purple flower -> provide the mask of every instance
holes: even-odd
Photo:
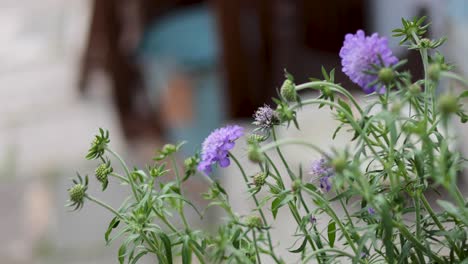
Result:
[[[312,161],[311,166],[310,174],[314,175],[315,176],[322,176],[327,175],[330,173],[331,167],[330,168],[327,164],[327,161],[323,158],[322,158]]]
[[[330,178],[332,176],[324,176],[319,179],[320,183],[320,187],[323,191],[328,192],[331,190],[332,184]]]
[[[356,34],[346,34],[343,46],[340,51],[339,55],[341,58],[342,66],[342,70],[352,81],[360,86],[367,93],[371,93],[377,90],[379,92],[383,92],[385,88],[377,84],[369,85],[377,80],[378,76],[365,73],[364,71],[372,70],[372,64],[388,67],[398,62],[398,60],[392,53],[391,49],[389,48],[387,38],[381,37],[376,33],[366,37],[363,30],[358,30]],[[384,65],[380,65],[379,55],[380,56]]]
[[[369,215],[374,215],[376,213],[374,208],[372,207],[368,207],[367,212],[368,210]]]
[[[204,141],[202,145],[201,157],[201,161],[198,165],[198,170],[206,173],[207,174],[211,173],[212,169],[212,166],[218,163],[220,167],[226,167],[230,165],[230,161],[228,155],[229,150],[233,148],[235,144],[234,141],[240,137],[244,134],[242,127],[235,125],[229,125],[224,127],[214,130]]]
[[[320,187],[323,191],[328,192],[330,191],[332,186],[330,176],[331,178],[334,174],[334,170],[328,164],[327,160],[323,158],[318,159],[312,162],[310,174],[314,175],[312,176],[320,177],[319,179]]]
[[[271,127],[279,122],[279,117],[277,112],[273,110],[270,106],[265,104],[263,107],[259,107],[253,116],[255,120],[253,124],[262,128],[262,129],[266,129]]]

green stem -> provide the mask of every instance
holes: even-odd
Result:
[[[307,192],[314,198],[320,201],[326,207],[325,210],[328,214],[335,222],[338,225],[350,246],[355,254],[358,255],[359,253],[348,231],[343,225],[341,221],[331,207],[328,201],[323,198],[322,196],[311,190],[307,188],[302,188]]]
[[[438,228],[444,233],[447,231],[441,222],[427,200],[424,194],[420,196],[422,204],[431,217]],[[457,246],[454,242],[449,235],[446,234],[445,237],[460,259],[462,258],[462,256]]]
[[[126,219],[122,216],[122,215],[109,205],[92,196],[88,195],[84,196],[89,200],[97,204],[113,213],[114,215],[118,217],[122,220]]]
[[[124,160],[115,152],[109,148],[106,148],[106,150],[114,156],[120,163],[123,168],[128,179],[129,184],[130,183],[133,194],[136,200],[139,201],[139,197],[135,183],[127,166]]]
[[[320,89],[320,86],[325,86],[323,85],[330,87],[332,91],[336,91],[339,92],[347,97],[355,106],[362,115],[363,111],[358,103],[348,90],[339,85],[325,81],[312,81],[314,82],[309,82],[299,85],[296,86],[296,90],[299,91],[308,88],[316,89]]]
[[[193,251],[197,257],[197,258],[200,262],[200,264],[205,264],[206,262],[204,261],[204,257],[202,252],[200,252],[196,246],[192,246],[194,247],[191,247]]]
[[[354,256],[342,250],[335,248],[322,248],[324,249],[319,249],[313,252],[305,258],[302,262],[303,263],[308,263],[311,258],[317,255],[324,253],[332,252],[337,253],[342,256],[349,257],[350,259],[354,259]],[[362,260],[358,261],[362,263]]]
[[[436,263],[444,263],[443,259],[434,254],[431,250],[426,248],[418,239],[416,239],[406,227],[400,223],[396,221],[393,221],[393,225],[399,229],[402,235],[408,239],[418,250],[423,252],[428,256],[436,261]]]
[[[113,172],[114,173],[110,173],[109,175],[114,177],[124,182],[129,183],[128,179],[121,175]]]
[[[286,169],[291,180],[294,181],[296,177],[290,168],[279,146],[276,146],[276,150],[282,162]],[[309,215],[309,211],[307,206],[300,192],[299,193],[299,198],[301,203],[304,207],[307,213]],[[275,128],[273,126],[272,131],[273,141],[276,142],[278,141]],[[317,235],[318,239],[317,246],[318,248],[322,248],[322,244],[321,240],[320,235]],[[300,216],[295,204],[292,204],[292,205],[299,216]],[[305,229],[303,231],[307,236],[307,233]],[[315,246],[311,244],[314,249],[315,251]],[[300,218],[296,220],[300,221]],[[320,264],[320,260],[318,259],[318,260]],[[300,222],[297,223],[300,224]]]
[[[180,191],[180,193],[183,197],[183,192],[181,186],[180,174],[179,171],[177,163],[175,158],[174,155],[171,155],[171,161],[175,172],[176,178],[177,186]],[[178,211],[180,215],[184,226],[186,230],[190,230],[189,225],[185,215],[184,208],[184,202],[183,200],[179,200]]]
[[[259,264],[261,264],[260,254],[258,249],[258,245],[255,231],[256,230],[252,229],[253,241],[255,248],[257,260]]]
[[[239,169],[240,170],[246,185],[248,189],[248,184],[249,182],[245,172],[243,168],[239,162],[232,153],[229,153],[229,155],[233,160],[236,164]],[[281,263],[281,262],[274,252],[272,243],[271,236],[269,229],[267,229],[266,232],[270,250],[271,252],[271,256],[272,256],[276,263]],[[258,198],[257,200],[256,195],[252,195],[252,197],[259,212],[261,216],[262,220],[266,227],[267,225],[268,227],[268,223],[263,211],[259,205]]]
[[[302,224],[301,223],[301,219],[298,211],[297,208],[293,202],[289,202],[288,205],[289,209],[295,220],[298,225]],[[302,226],[301,230],[314,251],[316,250],[316,248],[313,242],[313,241],[304,226],[303,228]],[[272,166],[278,176],[280,174],[278,169],[271,159],[266,153],[265,156],[270,165]],[[282,177],[278,177],[278,183],[280,188],[284,191],[285,189],[284,183],[281,178]],[[320,235],[316,229],[315,231],[316,233],[318,238],[320,239]],[[318,256],[317,255],[317,260],[320,264],[320,260]]]

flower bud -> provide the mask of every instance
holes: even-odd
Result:
[[[108,175],[113,172],[113,168],[110,165],[110,163],[103,163],[97,167],[95,171],[96,179],[100,182],[104,184],[108,182]]]
[[[264,157],[263,158],[263,154],[260,150],[259,146],[256,144],[250,144],[248,147],[248,158],[253,162],[259,163],[263,161]]]
[[[266,136],[257,134],[250,134],[247,138],[247,143],[250,144],[256,144],[262,142],[266,140]]]
[[[422,89],[418,84],[414,83],[411,85],[410,85],[408,89],[411,95],[415,96],[420,94],[422,90]]]
[[[378,73],[378,77],[379,79],[382,83],[387,84],[391,83],[394,79],[394,73],[392,69],[387,67],[383,67],[385,68],[381,68]]]
[[[294,83],[289,79],[286,79],[281,87],[281,88],[280,92],[282,97],[286,100],[290,102],[295,102],[297,99],[297,94],[296,92]]]
[[[422,38],[420,41],[420,46],[423,48],[429,48],[431,45],[431,40],[427,38]]]
[[[175,145],[171,144],[165,144],[163,147],[161,152],[166,155],[169,155],[177,151],[177,149]]]
[[[292,183],[291,188],[293,192],[298,192],[300,190],[301,186],[301,180],[299,179],[295,179]]]
[[[263,226],[262,221],[262,219],[258,216],[254,215],[250,215],[245,218],[245,223],[248,227],[253,228],[261,228]]]
[[[265,173],[261,172],[253,176],[253,181],[256,187],[260,187],[264,185],[266,181],[266,177],[267,175]]]
[[[402,109],[402,104],[400,102],[396,102],[394,103],[393,103],[391,107],[391,111],[393,114],[397,114],[400,113],[401,107]]]
[[[333,159],[332,158],[331,164],[334,169],[334,170],[336,173],[340,173],[343,172],[347,165],[347,160],[343,157],[337,157]]]
[[[459,110],[458,99],[454,95],[450,94],[445,94],[441,96],[440,95],[438,102],[438,106],[440,111],[445,114],[455,113]]]
[[[70,200],[73,203],[79,204],[82,204],[85,196],[86,188],[83,184],[77,184],[68,190]]]
[[[434,81],[438,81],[440,77],[441,67],[441,65],[437,63],[435,63],[430,65],[429,66],[428,71],[428,75],[430,79]]]
[[[276,112],[277,111],[279,115],[279,117],[281,122],[286,122],[294,120],[295,116],[295,112],[292,110],[286,105],[278,105]]]

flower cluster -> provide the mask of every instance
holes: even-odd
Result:
[[[293,76],[288,73],[273,107],[265,105],[255,111],[252,131],[246,137],[247,144],[242,157],[251,161],[238,160],[232,152],[237,140],[244,135],[244,129],[236,124],[215,129],[204,141],[200,152],[182,161],[179,151],[183,144],[165,144],[146,168],[128,167],[125,162],[109,145],[109,134],[101,129],[91,145],[87,158],[103,161],[95,170],[96,179],[104,191],[111,179],[129,187],[130,196],[116,209],[88,193],[88,177],[78,176],[68,190],[70,206],[79,210],[86,200],[107,209],[113,216],[104,235],[106,242],[122,240],[118,257],[120,263],[136,263],[143,255],[150,254],[161,263],[174,263],[175,254],[181,255],[180,263],[261,263],[265,259],[277,264],[287,263],[278,253],[279,244],[269,231],[281,229],[275,221],[278,216],[287,217],[294,243],[288,250],[301,263],[463,263],[468,259],[467,246],[468,214],[466,195],[458,189],[457,181],[468,160],[452,146],[456,144],[448,129],[456,114],[464,123],[468,121],[463,104],[468,95],[468,90],[458,94],[448,93],[440,95],[436,92],[443,79],[454,80],[468,86],[468,81],[454,73],[441,54],[434,49],[443,44],[442,40],[425,39],[426,28],[420,19],[411,21],[403,20],[403,28],[395,31],[411,49],[416,49],[421,54],[425,79],[414,80],[410,72],[397,70],[406,60],[399,62],[388,47],[386,39],[375,34],[366,36],[362,30],[347,35],[340,53],[344,73],[367,92],[386,93],[369,96],[369,106],[362,107],[352,93],[335,81],[335,70],[322,69],[323,78],[296,85]],[[345,147],[327,151],[303,138],[279,138],[274,126],[289,127],[291,122],[299,129],[298,112],[311,104],[319,108],[326,106],[339,123],[332,137],[343,130],[351,132],[352,137]],[[203,216],[186,193],[199,194],[183,183],[199,172],[208,185],[202,197],[207,200],[207,207],[217,207],[226,213],[215,232],[194,229],[185,213],[188,208]],[[229,196],[231,190],[222,188],[223,181],[211,175],[214,166],[227,167],[233,160],[239,170],[232,176],[234,181],[244,181],[244,193],[254,204],[248,212],[236,213],[230,201],[241,198]],[[310,181],[304,180],[304,168],[283,151],[284,145],[293,145],[323,156],[311,162],[309,170]],[[442,190],[436,213],[428,199],[436,188]],[[319,97],[301,97],[300,91],[307,88],[322,91]],[[255,167],[255,175],[245,169],[246,162]]]
[[[263,107],[259,107],[257,111],[255,112],[254,116],[254,120],[253,124],[260,127],[262,129],[266,129],[270,128],[274,125],[278,124],[279,120],[279,116],[277,112],[275,111],[269,106],[265,104]]]
[[[321,159],[314,160],[311,165],[311,167],[310,174],[315,177],[319,177],[319,183],[320,187],[323,191],[328,192],[330,191],[332,187],[331,180],[330,178],[334,176],[334,172],[333,168],[328,165],[328,161],[324,158],[319,158]]]
[[[384,92],[384,87],[374,84],[379,77],[375,75],[369,74],[368,71],[372,70],[372,65],[384,64],[380,67],[388,67],[397,63],[398,59],[393,55],[391,50],[388,45],[388,40],[384,37],[380,37],[376,32],[370,36],[365,36],[364,30],[358,30],[356,34],[346,34],[343,46],[340,51],[339,55],[342,63],[342,70],[353,82],[357,84],[367,93],[378,92]]]
[[[235,125],[230,125],[214,130],[204,141],[202,145],[201,157],[201,161],[198,165],[198,170],[208,174],[212,173],[212,166],[217,164],[221,167],[225,167],[229,166],[230,162],[229,155],[228,157],[229,152],[235,145],[234,141],[241,137],[244,133],[244,129],[242,127]]]

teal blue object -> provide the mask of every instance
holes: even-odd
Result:
[[[197,7],[186,8],[172,13],[154,23],[145,34],[140,47],[140,52],[139,56],[147,59],[164,57],[174,60],[182,64],[186,67],[196,69],[202,67],[210,67],[217,62],[218,53],[218,49],[214,16],[206,6],[195,6]]]
[[[187,140],[187,144],[183,149],[185,153],[189,155],[200,148],[201,143],[208,134],[223,123],[225,116],[222,88],[222,81],[217,70],[218,62],[218,46],[216,34],[214,16],[206,6],[195,6],[174,12],[152,24],[144,36],[139,49],[138,58],[141,65],[147,92],[155,108],[157,108],[159,95],[166,89],[168,81],[173,75],[182,74],[189,76],[193,82],[194,98],[193,120],[182,127],[169,127],[166,132],[168,140],[172,142]]]

